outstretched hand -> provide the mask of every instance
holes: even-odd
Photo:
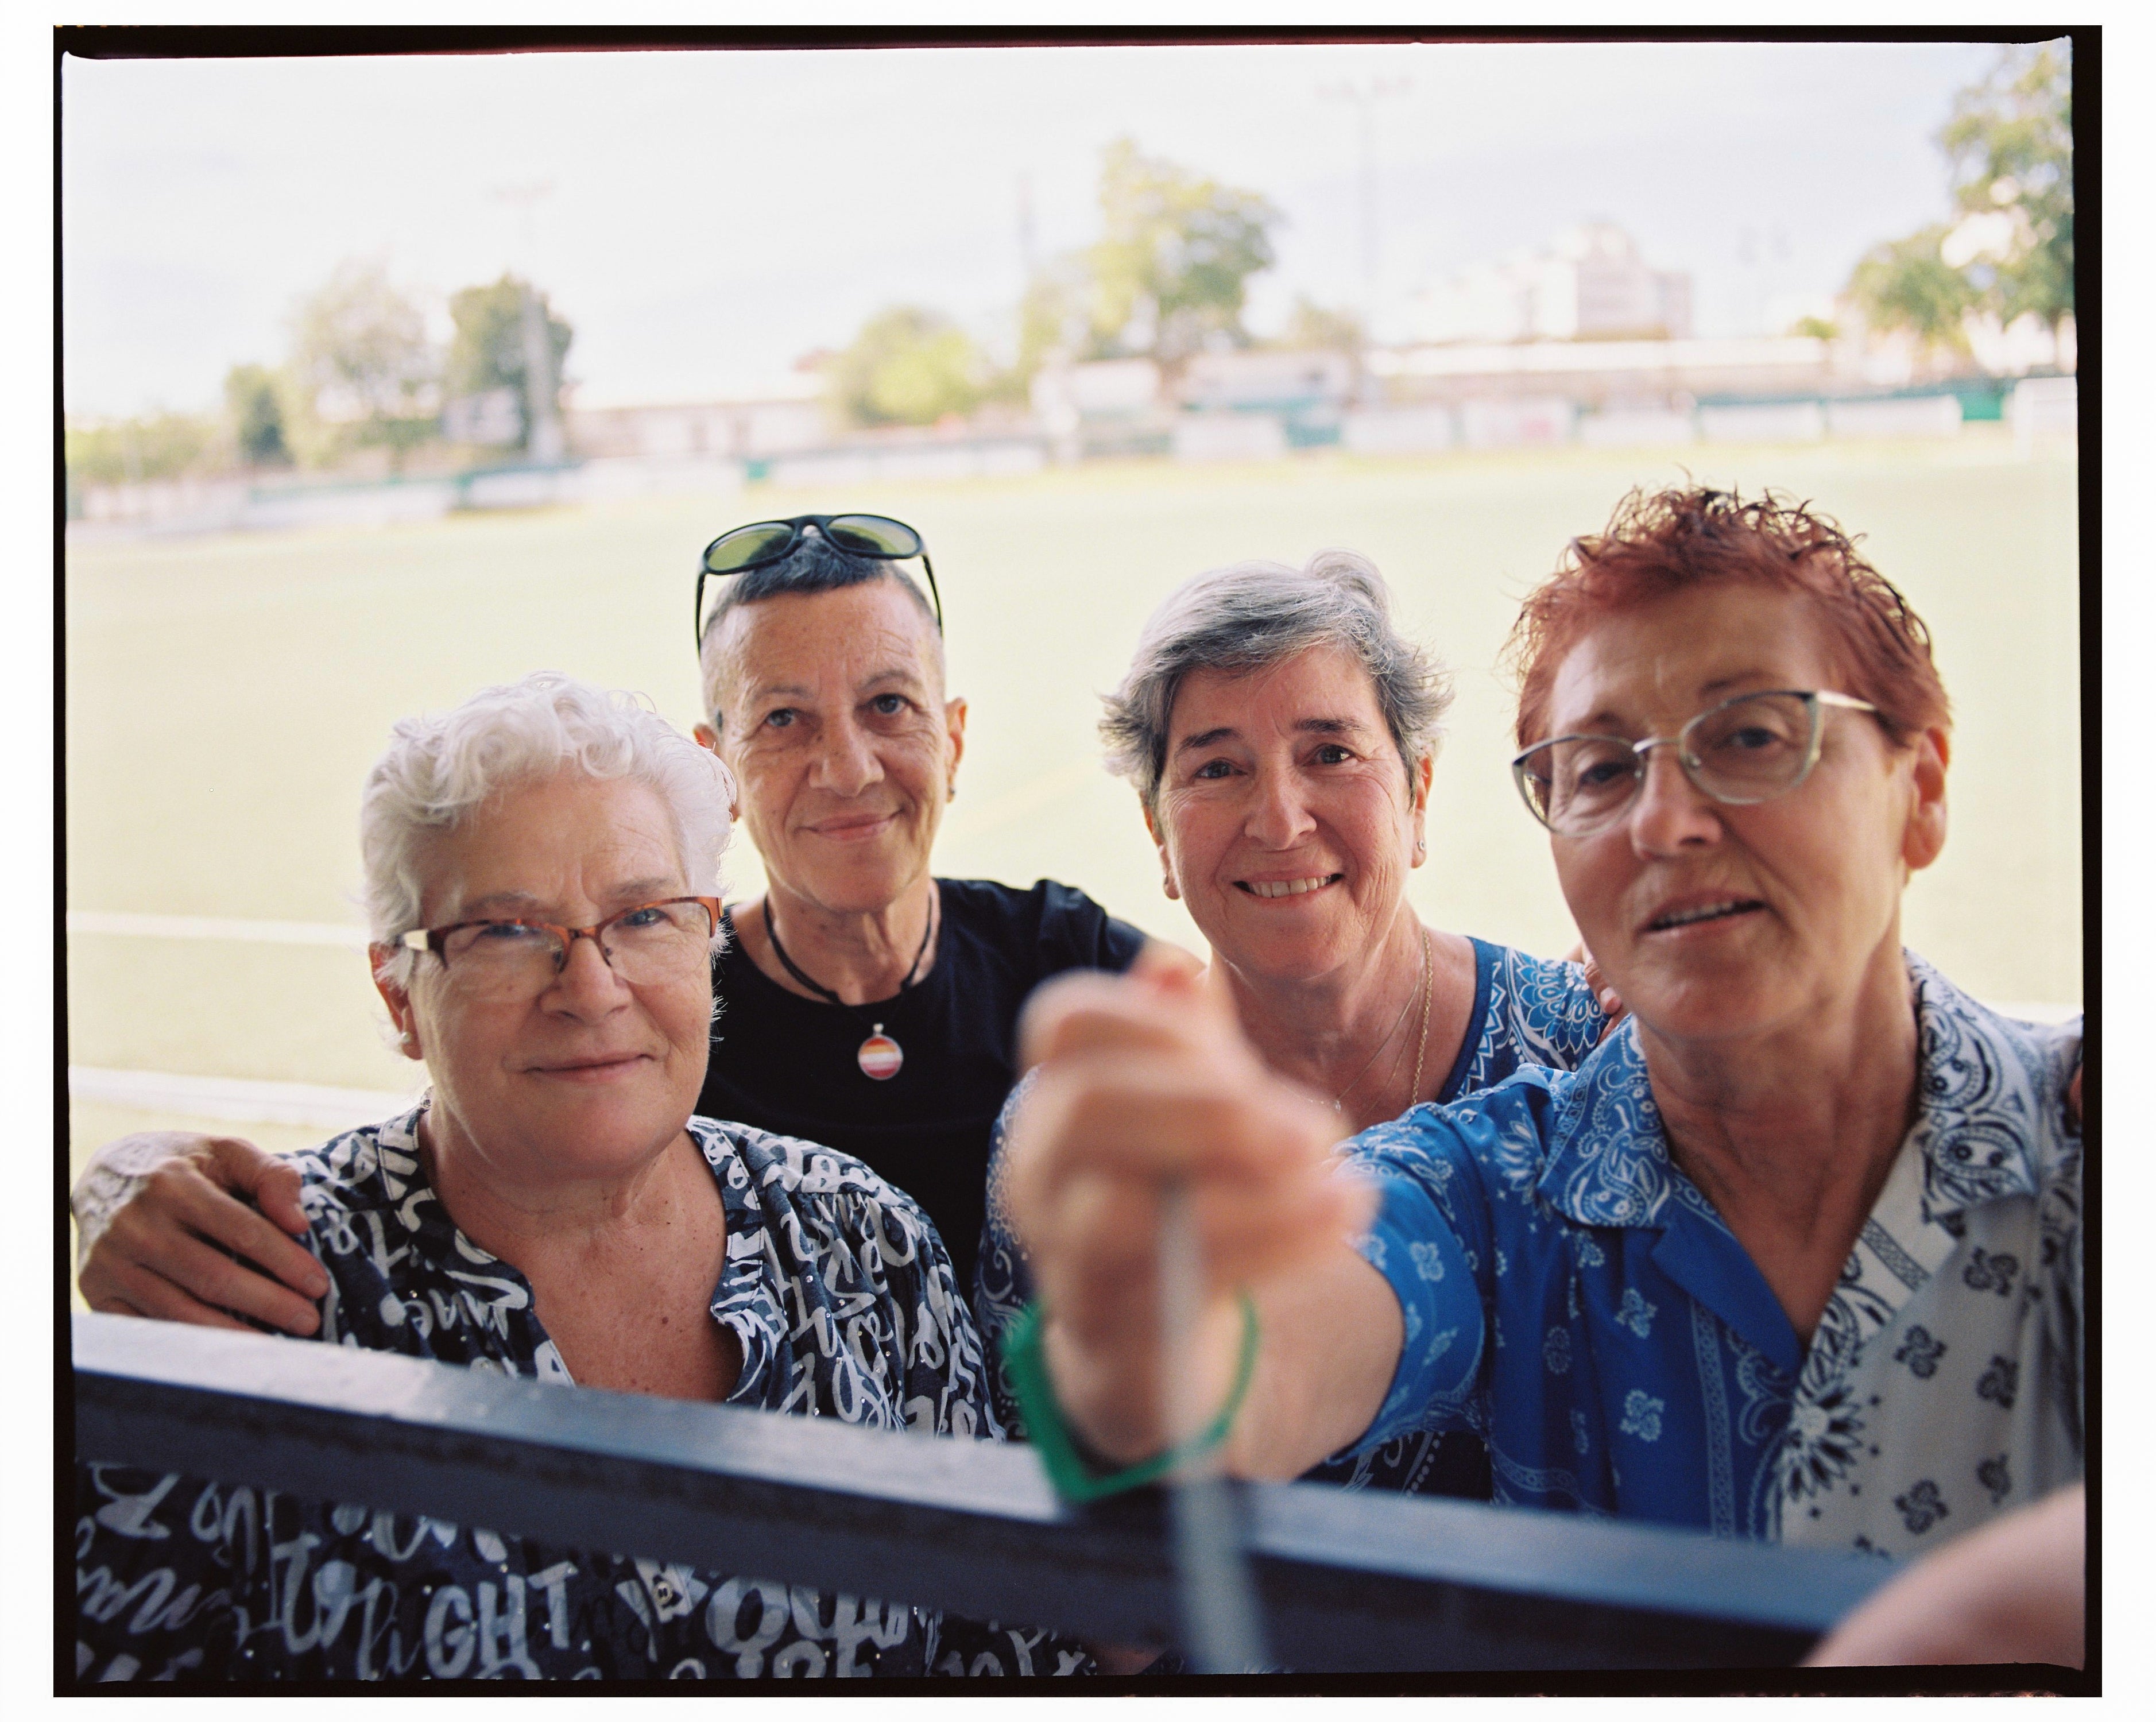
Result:
[[[300,1336],[312,1335],[321,1325],[317,1302],[328,1290],[328,1277],[317,1259],[293,1239],[307,1232],[297,1168],[239,1139],[158,1131],[121,1139],[100,1151],[70,1196],[80,1234],[79,1285],[91,1309],[243,1329],[239,1316]]]
[[[1269,1072],[1244,1038],[1226,998],[1187,964],[1148,954],[1123,978],[1090,973],[1059,978],[1037,992],[1022,1021],[1022,1057],[1040,1072],[1013,1126],[1007,1190],[1050,1320],[1044,1338],[1060,1399],[1087,1440],[1106,1457],[1136,1459],[1162,1446],[1158,1257],[1163,1189],[1173,1180],[1186,1190],[1204,1266],[1207,1303],[1193,1354],[1208,1378],[1195,1397],[1214,1405],[1225,1396],[1239,1330],[1235,1291],[1308,1265],[1368,1221],[1373,1199],[1361,1185],[1331,1175],[1339,1119],[1300,1088]]]

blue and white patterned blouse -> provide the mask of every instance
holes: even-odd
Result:
[[[1568,1075],[1529,1069],[1489,1092],[1447,1108],[1426,1106],[1354,1139],[1353,1159],[1381,1182],[1382,1209],[1362,1248],[1399,1296],[1407,1331],[1400,1365],[1363,1451],[1438,1416],[1487,1440],[1498,1500],[1691,1525],[1718,1534],[1913,1555],[2078,1478],[2082,1472],[2081,1142],[2061,1103],[2078,1056],[2080,1022],[2044,1027],[1997,1016],[1907,954],[1918,1019],[1917,1116],[1807,1348],[1714,1206],[1672,1161],[1632,1022]]]
[[[482,1529],[139,1469],[84,1465],[77,1468],[77,1673],[80,1679],[679,1678],[1091,1672],[1091,1658],[1070,1641],[778,1582],[501,1536]],[[726,1247],[710,1312],[738,1337],[744,1360],[728,1404],[955,1437],[999,1437],[981,1350],[940,1239],[914,1202],[850,1155],[743,1126],[690,1118],[687,1128],[708,1161],[725,1205]],[[521,1272],[466,1238],[424,1180],[414,1112],[298,1156],[311,1248],[331,1277],[319,1339],[567,1385],[570,1378]]]
[[[1579,965],[1547,959],[1471,938],[1476,964],[1476,994],[1460,1052],[1439,1096],[1440,1104],[1490,1087],[1527,1066],[1572,1068],[1594,1048],[1608,1020]],[[1021,1081],[998,1116],[992,1137],[987,1215],[973,1288],[974,1315],[997,1360],[993,1385],[998,1411],[1006,1428],[1023,1427],[1001,1362],[1002,1336],[1033,1295],[1029,1271],[1003,1199],[1006,1131],[1028,1084]],[[1488,1493],[1479,1444],[1459,1433],[1445,1438],[1450,1424],[1433,1420],[1428,1426],[1397,1432],[1382,1444],[1319,1466],[1307,1478],[1352,1488],[1374,1487],[1406,1493]]]

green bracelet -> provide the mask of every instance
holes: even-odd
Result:
[[[1210,1425],[1189,1442],[1106,1475],[1098,1474],[1079,1452],[1055,1399],[1041,1353],[1042,1311],[1038,1299],[1029,1303],[1008,1329],[1002,1349],[1029,1441],[1039,1452],[1058,1494],[1069,1502],[1085,1503],[1142,1487],[1191,1461],[1209,1455],[1224,1443],[1254,1376],[1259,1337],[1258,1316],[1252,1299],[1245,1293],[1240,1294],[1243,1332],[1235,1377],[1227,1401]]]

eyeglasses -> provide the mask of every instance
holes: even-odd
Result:
[[[1635,742],[1611,735],[1576,734],[1560,737],[1526,749],[1512,761],[1514,779],[1531,812],[1553,832],[1569,836],[1590,836],[1618,822],[1630,809],[1644,784],[1650,749],[1672,744],[1685,776],[1701,793],[1726,805],[1754,804],[1785,794],[1800,785],[1819,759],[1825,706],[1876,714],[1875,706],[1835,692],[1778,691],[1738,696],[1695,716],[1675,737],[1651,737]]]
[[[565,969],[574,940],[588,937],[617,977],[631,985],[676,981],[707,964],[721,906],[716,897],[683,897],[627,907],[592,927],[575,928],[521,918],[480,919],[405,933],[398,943],[414,951],[432,951],[439,957],[451,981],[459,990],[482,1002],[495,1002],[537,996]]]
[[[852,555],[876,559],[900,560],[918,556],[927,580],[939,634],[943,629],[940,596],[923,542],[916,529],[896,519],[871,514],[812,515],[747,524],[732,530],[713,541],[702,553],[696,595],[696,640],[701,650],[706,624],[704,599],[706,582],[712,578],[737,574],[784,559],[793,553],[807,527],[814,526],[834,548]]]

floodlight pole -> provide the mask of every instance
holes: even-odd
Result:
[[[1348,101],[1356,109],[1358,131],[1363,287],[1362,309],[1366,343],[1373,338],[1374,329],[1378,250],[1374,140],[1374,108],[1380,100],[1407,93],[1412,80],[1401,77],[1370,79],[1361,84],[1350,82],[1324,85],[1320,91],[1322,99]]]
[[[558,413],[549,332],[531,275],[534,244],[534,207],[552,193],[552,182],[535,183],[493,188],[489,196],[519,209],[525,266],[521,299],[521,340],[526,360],[526,457],[536,463],[554,464],[565,454],[566,440]]]

